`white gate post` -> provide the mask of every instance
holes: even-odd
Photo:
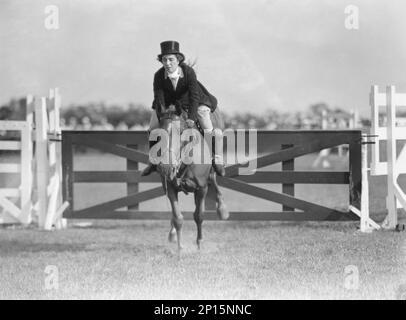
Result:
[[[387,228],[392,229],[396,228],[397,222],[397,203],[395,193],[395,187],[397,174],[396,173],[396,161],[397,157],[396,152],[396,138],[394,133],[396,125],[396,116],[395,93],[395,86],[387,86],[386,90],[387,100],[387,160],[388,170],[387,175],[388,191],[387,200],[386,202],[388,211],[387,222]]]
[[[48,196],[47,188],[48,184],[48,172],[49,164],[47,152],[47,127],[46,98],[43,97],[39,99],[35,99],[35,120],[36,124],[35,128],[36,136],[36,150],[35,154],[36,162],[37,186],[38,200],[38,214],[39,218],[38,223],[40,228],[44,228],[47,210]]]

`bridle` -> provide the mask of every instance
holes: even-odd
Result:
[[[166,109],[166,110],[160,113],[159,116],[159,120],[171,120],[173,121],[180,120],[180,116],[176,110],[172,109]]]
[[[163,121],[166,120],[170,123],[169,127],[163,129],[170,130],[174,130],[174,129],[171,122],[179,121],[181,120],[181,116],[179,115],[177,111],[172,108],[168,109],[167,109],[159,114],[159,122],[161,127],[163,125]],[[171,158],[173,162],[173,159],[177,159],[175,163],[173,163],[175,172],[179,169],[180,165],[180,157],[178,160],[178,153],[170,147],[164,152],[168,152],[172,155]],[[165,174],[165,184],[167,178]]]

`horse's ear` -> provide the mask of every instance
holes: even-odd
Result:
[[[176,101],[175,104],[176,115],[180,116],[182,112],[182,108],[181,103],[180,101]]]

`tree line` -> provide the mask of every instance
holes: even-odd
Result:
[[[272,109],[268,109],[261,113],[241,112],[232,113],[222,112],[226,128],[250,128],[276,130],[307,129],[322,129],[324,120],[324,127],[334,129],[343,129],[348,128],[352,125],[356,127],[364,127],[370,124],[369,119],[362,117],[356,117],[354,113],[345,110],[341,108],[335,108],[331,107],[325,103],[316,103],[300,111],[289,112]],[[125,129],[134,130],[144,130],[148,128],[150,116],[152,109],[144,105],[131,103],[126,106],[101,103],[73,104],[61,107],[61,125],[63,129],[80,130],[121,130]],[[26,110],[26,98],[12,99],[7,103],[0,107],[0,120],[25,120]]]

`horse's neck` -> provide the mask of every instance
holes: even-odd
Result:
[[[169,134],[169,141],[168,139],[169,146],[168,150],[171,157],[175,161],[174,165],[179,165],[181,162],[182,149],[190,142],[188,141],[181,141],[181,137],[183,132],[188,128],[186,124],[187,116],[186,112],[183,111],[181,116],[180,116],[178,121],[173,121]],[[201,132],[199,132],[200,139],[203,139],[203,143],[207,143],[206,142],[203,137]],[[179,143],[174,143],[173,138],[178,139]]]

